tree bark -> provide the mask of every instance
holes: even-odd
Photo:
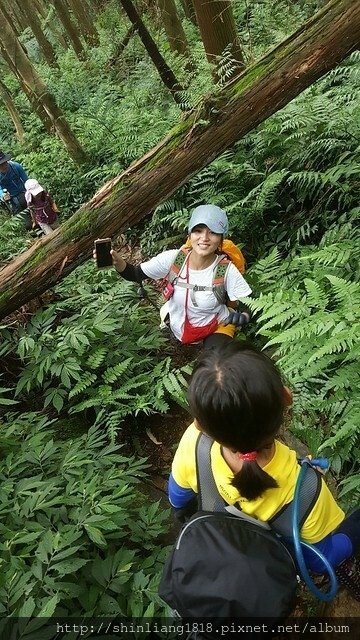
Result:
[[[158,3],[162,18],[167,39],[169,43],[170,49],[176,53],[189,57],[190,54],[187,39],[181,21],[177,12],[177,8],[174,0],[158,0]]]
[[[40,102],[38,102],[37,98],[32,92],[29,86],[23,80],[7,51],[4,47],[0,38],[0,47],[1,55],[11,71],[15,76],[21,87],[27,97],[34,112],[36,113],[43,125],[45,130],[50,134],[52,133],[52,123],[47,113]]]
[[[360,3],[352,0],[330,0],[325,9],[318,13],[294,34],[205,102],[202,108],[189,113],[157,146],[117,177],[103,186],[100,190],[54,233],[39,240],[29,249],[0,271],[0,318],[3,318],[56,283],[90,257],[94,239],[114,235],[136,224],[190,178],[213,160],[236,141],[288,103],[360,45]]]
[[[19,15],[16,11],[17,7],[12,6],[7,0],[1,0],[0,6],[5,14],[8,22],[16,35],[19,36],[23,29],[20,23],[19,19]]]
[[[35,7],[37,11],[42,17],[44,19],[46,19],[48,14],[48,11],[45,6],[42,0],[32,0]]]
[[[12,10],[13,10],[13,14],[18,22],[20,29],[21,32],[25,30],[28,26],[26,17],[23,11],[21,3],[17,0],[10,0],[12,1],[8,4],[10,5]],[[5,5],[9,3],[3,1],[1,5]]]
[[[231,0],[193,0],[198,25],[208,61],[215,66],[215,79],[218,79],[216,68],[219,59],[223,54],[225,49],[229,48],[231,56],[236,63],[230,73],[227,79],[233,77],[238,74],[240,69],[244,67],[244,63],[239,40],[238,39],[234,17],[232,11]]]
[[[193,0],[181,0],[181,3],[183,7],[186,18],[190,20],[195,26],[198,26],[196,18],[195,9],[194,10]]]
[[[92,19],[90,13],[89,7],[85,0],[68,0],[69,5],[71,8],[76,19],[79,29],[85,40],[89,45],[95,45],[95,46],[99,44],[99,35],[96,29]]]
[[[15,104],[9,91],[5,84],[0,80],[0,96],[10,116],[15,128],[16,136],[21,144],[24,139],[25,132],[21,121],[20,116]]]
[[[163,57],[136,9],[131,0],[119,0],[119,2],[131,22],[136,30],[149,56],[153,62],[163,82],[171,93],[175,101],[179,104],[181,103],[181,98],[178,93],[183,89]]]
[[[39,18],[33,5],[33,0],[22,0],[22,5],[23,11],[28,21],[29,26],[33,32],[45,59],[49,66],[54,66],[58,68],[58,65],[55,52],[51,44],[46,37],[43,32]]]
[[[44,30],[47,27],[52,33],[58,43],[66,50],[69,48],[69,44],[66,39],[61,30],[61,29],[58,25],[58,17],[57,13],[53,4],[51,3],[47,12],[43,25]]]
[[[76,137],[71,130],[69,125],[66,120],[62,111],[58,106],[54,98],[30,62],[6,19],[5,15],[0,8],[0,18],[2,25],[1,45],[6,51],[11,59],[12,65],[23,82],[27,86],[46,112],[52,123],[53,128],[66,147],[69,154],[75,162],[80,164],[86,160],[85,153]]]
[[[54,7],[59,18],[64,28],[65,32],[68,37],[75,52],[79,60],[85,60],[86,56],[84,48],[78,35],[77,29],[72,22],[70,14],[67,6],[64,0],[52,0]]]

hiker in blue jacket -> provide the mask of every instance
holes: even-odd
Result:
[[[26,171],[20,163],[10,160],[10,155],[0,151],[0,177],[1,199],[4,203],[13,213],[17,213],[25,209],[27,206],[25,198],[25,183],[28,178]]]

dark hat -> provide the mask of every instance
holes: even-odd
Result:
[[[9,154],[7,154],[0,150],[0,164],[1,164],[10,160],[11,159],[11,155]]]

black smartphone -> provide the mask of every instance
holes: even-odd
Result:
[[[104,268],[112,266],[113,263],[111,253],[110,254],[111,248],[111,238],[104,238],[102,239],[97,239],[94,243],[96,259],[96,263],[98,268]]]

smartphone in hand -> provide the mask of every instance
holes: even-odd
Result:
[[[113,265],[112,257],[110,252],[111,250],[111,238],[104,238],[95,240],[94,245],[95,251],[96,263],[98,268],[104,268],[109,267]]]

